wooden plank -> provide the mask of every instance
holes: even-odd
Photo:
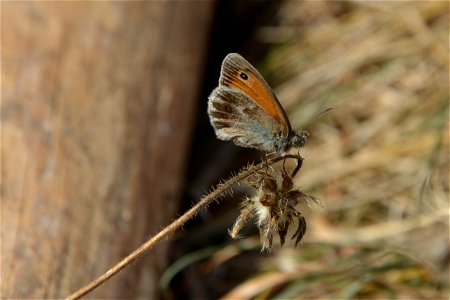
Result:
[[[204,61],[208,28],[213,12],[213,1],[97,2],[2,2],[2,26],[1,181],[1,244],[2,298],[60,298],[68,295],[105,271],[172,219],[176,212],[186,154]],[[155,298],[158,278],[165,266],[167,245],[163,244],[88,297],[95,298]]]

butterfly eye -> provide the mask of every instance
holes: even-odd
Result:
[[[240,75],[240,77],[244,80],[248,80],[248,75],[245,73],[241,72]]]

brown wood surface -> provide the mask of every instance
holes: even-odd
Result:
[[[61,298],[76,290],[108,269],[175,217],[194,112],[198,101],[198,92],[213,9],[213,1],[85,2],[21,2],[2,2],[1,39],[2,58],[1,117],[1,298]],[[156,298],[158,277],[165,268],[167,243],[163,243],[86,298]]]

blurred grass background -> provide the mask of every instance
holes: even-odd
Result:
[[[299,129],[317,113],[330,106],[334,109],[308,126],[312,138],[300,152],[306,159],[295,182],[302,190],[317,197],[323,204],[324,210],[301,210],[307,217],[308,229],[302,244],[295,248],[282,248],[270,254],[259,254],[260,246],[256,230],[249,228],[245,239],[233,241],[225,235],[237,214],[242,188],[237,188],[235,198],[224,200],[201,217],[205,223],[191,227],[174,243],[173,264],[161,282],[167,298],[210,299],[214,298],[239,299],[448,299],[450,246],[449,237],[449,6],[447,1],[356,1],[334,2],[312,1],[284,1],[268,22],[254,29],[253,43],[268,50],[259,63],[249,59],[268,80],[289,115],[293,128]],[[221,163],[207,162],[208,167],[199,177],[208,178],[206,186],[217,181],[211,168]],[[244,160],[234,161],[224,154],[217,159],[237,169],[245,164]]]

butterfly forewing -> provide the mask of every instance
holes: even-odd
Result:
[[[291,129],[289,121],[284,111],[276,97],[264,79],[254,67],[241,56],[235,53],[230,53],[224,60],[219,81],[219,87],[222,85],[234,89],[236,89],[244,93],[252,99],[271,117],[276,121],[279,127],[279,131],[283,132],[286,136],[290,133]]]

